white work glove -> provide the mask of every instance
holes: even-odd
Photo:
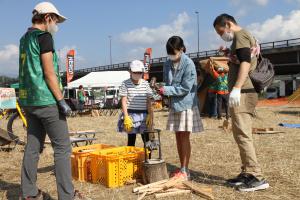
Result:
[[[232,91],[230,92],[229,99],[229,107],[236,107],[240,105],[241,93],[241,89],[239,88],[233,87]]]

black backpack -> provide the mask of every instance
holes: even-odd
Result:
[[[261,93],[265,91],[272,83],[273,82],[275,73],[273,64],[271,63],[269,59],[262,57],[262,55],[260,53],[257,61],[257,65],[256,69],[249,73],[249,76],[255,89],[257,93]]]

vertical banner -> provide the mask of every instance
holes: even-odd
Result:
[[[75,58],[75,50],[69,50],[68,54],[67,52],[66,71],[67,83],[68,83],[73,79],[74,73],[74,66],[75,64],[74,60],[75,62],[74,56]]]
[[[152,54],[152,48],[147,48],[144,54],[144,64],[145,68],[144,79],[147,80],[149,79],[149,73],[151,65],[150,62]]]

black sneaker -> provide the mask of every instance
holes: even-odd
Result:
[[[228,179],[226,182],[226,184],[232,187],[234,187],[239,186],[243,184],[247,181],[248,175],[249,174],[244,173],[240,173],[238,176],[232,179]]]
[[[259,180],[254,176],[253,175],[249,175],[246,182],[243,184],[238,186],[237,189],[242,192],[252,192],[254,191],[267,189],[269,186],[269,185],[265,179]]]

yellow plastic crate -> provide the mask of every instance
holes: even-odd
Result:
[[[80,147],[76,147],[72,149],[71,163],[72,169],[72,176],[75,180],[82,181],[90,181],[91,179],[90,165],[90,161],[89,156],[92,152],[102,150],[100,149],[105,149],[109,148],[114,147],[114,145],[102,144],[95,144],[93,145],[89,145]]]
[[[127,180],[137,179],[142,177],[142,163],[144,160],[144,148],[132,147],[118,147],[114,148],[106,149],[91,153],[90,157],[91,159],[91,169],[92,183],[100,183],[110,188],[118,187],[124,185]]]

